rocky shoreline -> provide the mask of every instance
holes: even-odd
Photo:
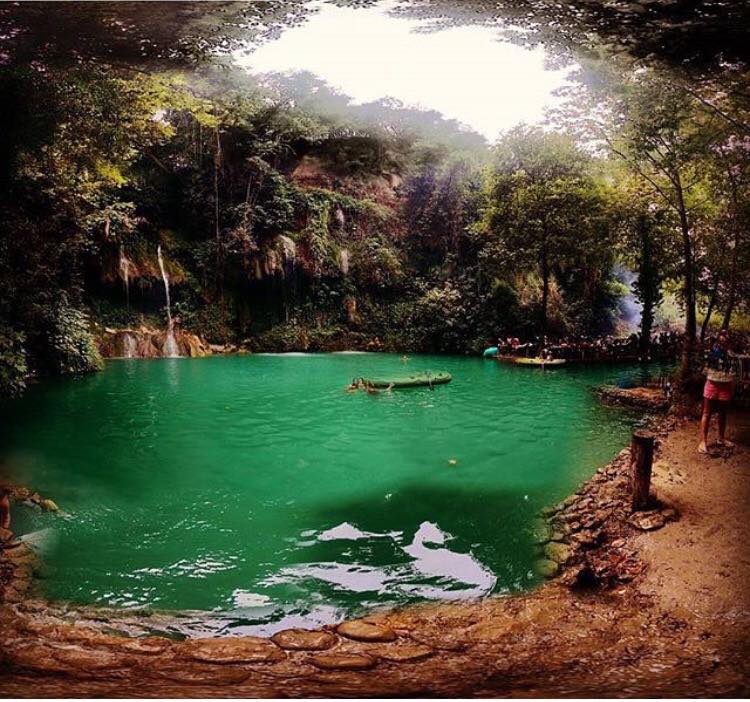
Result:
[[[27,553],[19,553],[9,599],[0,604],[0,655],[15,694],[42,694],[69,695],[111,694],[118,689],[133,695],[218,696],[404,696],[576,694],[650,695],[693,691],[702,674],[715,681],[722,693],[738,690],[736,678],[716,678],[716,664],[696,656],[684,639],[687,625],[660,610],[642,588],[649,567],[643,557],[639,535],[678,519],[679,509],[654,501],[654,509],[633,516],[630,510],[629,452],[626,448],[567,499],[545,511],[539,527],[540,568],[551,580],[533,592],[511,597],[494,597],[471,603],[426,604],[385,612],[313,631],[287,630],[269,638],[255,637],[172,640],[157,635],[128,636],[114,619],[92,608],[73,609],[24,598],[34,566]],[[680,422],[664,418],[655,429],[659,445],[680,429]],[[590,675],[591,665],[611,673]]]
[[[669,409],[670,401],[660,387],[645,386],[630,388],[622,388],[611,385],[604,385],[597,389],[597,394],[603,403],[628,407],[638,410],[650,412],[665,412]]]
[[[543,556],[538,563],[539,572],[547,577],[559,577],[561,582],[572,588],[591,588],[608,589],[622,583],[630,582],[642,572],[643,566],[628,538],[635,531],[649,531],[657,529],[678,518],[677,510],[660,502],[653,493],[651,509],[634,513],[631,508],[630,473],[630,448],[625,448],[608,464],[602,467],[572,495],[557,505],[543,510],[538,543],[542,546]],[[665,438],[675,423],[670,420],[664,420],[653,426],[656,434]]]
[[[177,326],[172,331],[143,325],[135,328],[120,328],[98,327],[96,331],[97,347],[104,358],[160,358],[169,356],[168,339],[172,337],[172,351],[181,357],[200,357],[214,355],[303,352],[311,353],[339,352],[344,351],[377,352],[381,351],[396,352],[404,351],[401,347],[372,335],[341,328],[325,330],[314,330],[301,327],[284,330],[271,330],[254,337],[232,342],[220,343],[210,343],[200,336]]]

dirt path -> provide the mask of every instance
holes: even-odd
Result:
[[[698,456],[696,423],[679,424],[660,444],[654,469],[654,483],[659,499],[679,512],[679,518],[656,531],[641,532],[622,523],[598,532],[605,542],[584,554],[595,554],[599,563],[626,563],[636,574],[633,580],[607,589],[570,590],[561,578],[528,595],[463,604],[423,606],[367,617],[368,626],[275,641],[251,639],[175,642],[151,638],[134,640],[105,634],[101,627],[71,626],[77,613],[62,614],[31,603],[0,607],[0,639],[6,667],[0,688],[3,696],[282,696],[746,696],[750,691],[750,553],[747,549],[750,513],[750,414],[733,417],[731,436],[738,444],[733,453],[713,458]],[[621,470],[600,471],[599,484],[622,491],[626,481]],[[601,509],[601,493],[583,490],[580,502],[600,501],[590,509]]]

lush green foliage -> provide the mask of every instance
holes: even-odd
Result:
[[[0,392],[12,397],[18,395],[25,389],[27,369],[23,334],[15,331],[3,325],[0,329]]]
[[[700,310],[706,331],[713,316],[725,327],[748,307],[750,156],[747,110],[740,91],[713,91],[715,68],[694,57],[713,77],[699,85],[625,62],[585,62],[555,131],[519,126],[488,149],[482,138],[436,113],[414,110],[389,100],[358,107],[310,75],[278,76],[262,89],[239,72],[207,66],[179,74],[173,66],[202,58],[210,49],[234,47],[243,20],[262,33],[305,16],[268,8],[219,3],[209,10],[188,6],[180,28],[166,5],[146,10],[94,8],[75,3],[62,23],[80,22],[79,47],[51,27],[43,12],[30,7],[16,17],[0,12],[8,58],[0,79],[0,277],[0,390],[19,393],[27,373],[83,373],[100,366],[91,331],[93,321],[109,326],[164,325],[165,296],[156,248],[162,249],[175,322],[215,343],[244,342],[251,348],[322,349],[348,344],[414,350],[474,353],[501,335],[592,334],[612,331],[622,290],[613,273],[619,264],[635,271],[635,293],[643,306],[644,350],[666,288],[676,293],[686,317],[686,339],[695,339]],[[122,38],[110,40],[103,31],[115,12],[131,23]],[[50,40],[37,46],[29,33],[12,34],[19,25]],[[140,61],[131,51],[134,36],[143,40]],[[214,28],[202,26],[213,11],[222,19]],[[730,78],[743,85],[747,77],[733,66]],[[425,17],[442,3],[417,8]],[[154,21],[151,31],[141,20],[148,14]]]

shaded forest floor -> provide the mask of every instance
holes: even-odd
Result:
[[[750,553],[747,546],[750,523],[750,413],[744,411],[731,417],[729,434],[737,448],[708,457],[697,454],[697,423],[680,421],[661,439],[654,467],[654,485],[659,499],[679,516],[659,530],[644,532],[620,524],[598,551],[600,559],[625,549],[637,564],[634,578],[605,590],[569,589],[565,575],[532,593],[512,598],[492,598],[476,603],[428,605],[371,615],[362,629],[320,632],[311,640],[268,641],[255,639],[187,642],[115,637],[89,622],[71,626],[75,611],[64,615],[31,602],[0,606],[0,637],[6,669],[0,673],[1,696],[347,696],[746,696],[750,691]],[[625,452],[591,482],[625,491]],[[581,501],[589,503],[601,494],[589,489]]]

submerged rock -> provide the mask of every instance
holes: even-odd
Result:
[[[549,579],[555,577],[559,571],[559,564],[549,559],[542,559],[536,562],[535,567],[536,572],[541,576]]]
[[[664,411],[668,409],[670,402],[659,387],[647,387],[621,388],[610,385],[606,385],[597,389],[597,393],[604,403],[622,405],[644,410],[657,411]]]
[[[59,507],[53,500],[49,499],[43,499],[41,502],[41,507],[47,511],[52,512],[59,512]]]
[[[563,564],[570,558],[572,551],[569,545],[561,542],[550,542],[545,547],[544,552],[548,559],[558,564]]]

